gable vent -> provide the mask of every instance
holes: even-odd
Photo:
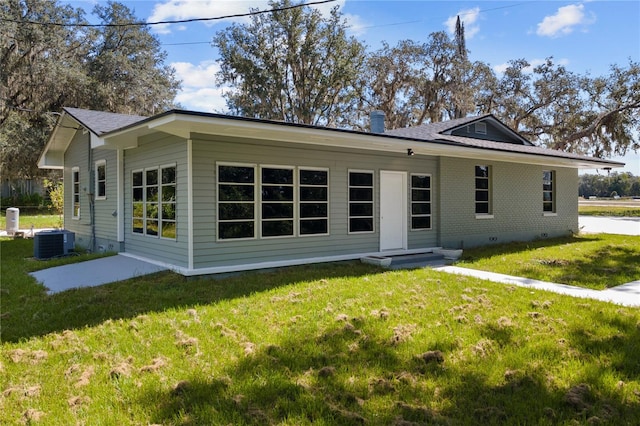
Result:
[[[480,134],[486,135],[487,133],[487,127],[486,123],[482,122],[480,122],[474,124],[475,133]]]

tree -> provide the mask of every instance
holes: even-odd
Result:
[[[31,179],[39,174],[36,162],[55,118],[49,112],[58,110],[68,102],[75,102],[82,97],[82,91],[86,84],[86,75],[79,71],[77,65],[86,55],[90,36],[87,31],[75,25],[86,23],[80,10],[58,5],[53,2],[43,2],[35,0],[10,0],[0,4],[0,134],[1,164],[4,178],[9,177]],[[22,21],[55,22],[67,25],[59,26],[22,24]]]
[[[565,134],[559,135],[550,147],[554,148],[586,153],[599,157],[607,157],[613,155],[625,155],[628,150],[637,151],[640,147],[638,136],[640,132],[640,63],[631,61],[626,68],[616,65],[611,65],[611,73],[607,76],[595,78],[584,77],[581,81],[581,86],[584,102],[581,114],[575,117],[574,125]]]
[[[367,57],[359,84],[362,96],[359,109],[363,112],[370,110],[382,110],[385,114],[385,121],[387,128],[403,128],[412,125],[416,122],[416,114],[413,103],[417,95],[416,87],[420,78],[420,63],[424,61],[424,47],[410,40],[402,40],[394,48],[383,42],[383,47],[377,51],[370,53]],[[362,117],[363,122],[367,121],[369,117]],[[366,124],[360,126],[366,129]]]
[[[44,174],[37,167],[37,160],[55,123],[56,116],[63,106],[70,106],[144,115],[158,112],[171,106],[179,85],[172,69],[164,65],[165,54],[160,50],[158,41],[145,26],[106,27],[94,28],[82,26],[87,23],[82,9],[74,9],[57,1],[19,0],[8,0],[0,3],[0,133],[1,163],[3,178],[30,179]],[[97,6],[95,12],[104,23],[129,23],[135,21],[132,11],[120,4],[111,2],[104,6]]]
[[[362,105],[385,112],[387,125],[391,128],[413,126],[450,119],[463,117],[478,110],[477,106],[487,95],[485,87],[495,87],[495,77],[491,69],[484,63],[468,61],[466,49],[460,36],[457,42],[451,40],[445,32],[430,33],[427,43],[419,44],[409,40],[400,41],[396,46],[391,48],[385,42],[381,49],[368,55],[363,74],[362,92],[363,96]]]
[[[89,108],[113,112],[144,115],[152,115],[172,107],[175,96],[180,85],[175,76],[175,70],[164,64],[166,53],[160,47],[160,41],[152,34],[147,26],[108,26],[114,24],[124,24],[137,21],[132,11],[122,4],[109,1],[106,6],[96,5],[93,12],[100,19],[100,23],[105,25],[94,30],[94,41],[90,50],[87,67],[91,97],[87,98],[85,104]]]
[[[217,76],[218,83],[233,86],[225,95],[228,108],[232,113],[245,116],[307,124],[345,127],[349,125],[357,99],[355,83],[364,60],[364,46],[354,38],[346,36],[347,25],[337,7],[332,10],[329,17],[323,17],[319,11],[306,6],[297,8],[277,11],[269,14],[252,15],[250,24],[234,24],[215,35],[212,43],[220,52],[219,62],[221,69]],[[292,7],[291,0],[269,2],[271,9]]]

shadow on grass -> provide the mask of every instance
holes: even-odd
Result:
[[[634,424],[640,416],[638,399],[622,401],[599,391],[594,377],[578,378],[592,384],[583,388],[580,382],[573,383],[565,390],[549,384],[549,373],[535,363],[517,370],[504,372],[504,380],[492,384],[473,363],[491,363],[490,357],[454,364],[455,350],[426,342],[424,350],[442,350],[443,360],[421,354],[407,354],[368,323],[375,319],[366,319],[354,325],[337,326],[314,336],[288,333],[289,339],[250,354],[222,372],[219,377],[191,376],[163,389],[156,388],[143,394],[137,403],[148,408],[151,422],[161,424],[236,424],[259,425],[284,423],[288,424],[393,425],[440,424],[444,425],[513,424]],[[637,377],[638,369],[631,361],[637,356],[638,330],[620,338],[615,345],[600,344],[576,338],[576,348],[585,358],[595,349],[604,357],[623,357],[631,362],[602,368],[602,376],[618,371],[622,376]],[[625,330],[635,329],[635,323],[628,318],[620,320],[618,325]],[[530,358],[543,357],[545,353],[537,353]],[[496,336],[505,342],[509,336]]]
[[[561,276],[562,283],[571,284],[575,282],[580,282],[580,277],[586,275],[593,277],[593,282],[601,287],[608,288],[614,287],[636,279],[640,276],[640,250],[622,246],[608,245],[590,254],[585,260],[575,259],[569,262],[565,267],[567,272]],[[620,276],[623,279],[615,279]]]
[[[96,325],[110,319],[132,318],[144,313],[165,311],[170,309],[209,304],[245,296],[302,281],[339,277],[355,277],[382,272],[385,270],[356,262],[348,262],[295,267],[266,272],[254,272],[223,278],[189,279],[171,272],[162,272],[115,283],[94,287],[74,289],[48,296],[44,287],[27,274],[35,265],[26,260],[32,256],[32,242],[28,240],[6,240],[1,242],[2,259],[1,281],[0,342],[13,342],[54,332]],[[74,261],[74,258],[38,262],[40,269]]]

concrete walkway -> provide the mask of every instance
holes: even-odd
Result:
[[[586,216],[579,216],[579,228],[581,233],[586,233],[590,234],[595,233],[603,233],[627,235],[631,235],[636,236],[640,235],[640,217],[608,217]]]
[[[48,288],[48,295],[75,288],[90,287],[115,282],[166,270],[167,268],[124,255],[116,255],[77,263],[50,268],[30,273],[34,278]]]
[[[619,286],[600,291],[588,289],[562,284],[552,283],[525,278],[512,276],[490,272],[453,266],[444,266],[434,268],[434,270],[455,274],[474,277],[500,283],[509,284],[532,289],[549,291],[576,297],[593,299],[617,304],[625,306],[640,307],[640,280],[632,282]]]

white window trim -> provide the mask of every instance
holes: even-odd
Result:
[[[260,204],[257,192],[260,179],[258,165],[254,163],[224,162],[216,162],[215,166],[216,180],[215,184],[216,196],[216,206],[215,210],[216,214],[216,242],[226,243],[227,242],[248,241],[257,239],[260,232],[259,226],[259,210]],[[253,237],[239,238],[220,238],[219,231],[219,225],[221,221],[219,217],[219,205],[222,203],[227,203],[224,201],[220,202],[220,195],[219,186],[221,183],[219,180],[219,170],[220,166],[243,167],[249,167],[254,169],[254,180],[253,184],[254,190],[254,199],[252,202],[254,206],[254,216],[253,220],[254,224],[254,233]]]
[[[177,183],[178,180],[177,175],[177,163],[167,164],[159,166],[158,184],[159,186],[158,213],[158,218],[159,230],[158,237],[161,239],[171,241],[176,241],[178,232],[177,227],[178,222],[177,217],[178,198]],[[163,203],[162,198],[163,186],[175,186],[175,192],[176,200],[172,203],[174,204],[176,219],[167,219],[167,222],[171,222],[175,224],[176,228],[176,235],[174,238],[166,237],[162,237],[162,224],[163,220],[162,213],[162,205]],[[171,184],[162,184],[162,171],[167,168],[175,168],[175,182]]]
[[[489,175],[487,176],[488,186],[487,190],[488,195],[488,199],[487,203],[489,212],[487,213],[475,213],[476,219],[494,219],[493,208],[493,186],[492,182],[493,178],[493,167],[488,164],[476,164],[474,167],[474,213],[477,206],[478,201],[475,200],[476,192],[477,194],[478,189],[476,185],[476,181],[479,177],[475,175],[475,167],[487,167]]]
[[[330,172],[329,168],[300,166],[302,167],[297,167],[297,173],[298,183],[297,188],[298,200],[296,212],[297,218],[296,223],[298,227],[298,232],[297,237],[301,238],[305,238],[330,235],[330,226],[331,224],[330,219],[331,215],[330,194]],[[327,208],[327,233],[309,234],[299,234],[300,226],[300,222],[302,219],[300,216],[300,209],[303,202],[299,198],[300,187],[302,186],[299,181],[300,171],[325,171],[327,174],[327,202],[326,200]],[[304,185],[313,187],[315,185]],[[311,218],[303,218],[306,219],[313,219]]]
[[[142,235],[146,237],[153,238],[159,238],[160,232],[160,196],[161,198],[160,189],[160,168],[155,166],[151,167],[145,168],[143,172],[143,189],[144,219],[144,231]],[[155,203],[158,209],[158,218],[154,220],[158,221],[158,231],[157,235],[151,235],[147,234],[147,220],[149,219],[147,216],[147,204],[154,203],[147,201],[147,187],[148,189],[147,180],[147,172],[156,170],[157,174],[158,199]]]
[[[72,213],[71,218],[74,220],[80,220],[81,216],[81,208],[80,185],[80,169],[77,165],[72,168],[72,195],[71,199],[72,199],[71,207]],[[75,214],[75,199],[76,191],[75,193],[76,182],[78,187],[78,215]],[[78,180],[77,183],[75,177],[77,171],[78,175]]]
[[[551,217],[553,216],[557,216],[557,212],[556,207],[557,209],[556,201],[557,197],[556,190],[556,175],[555,170],[543,170],[543,184],[544,186],[544,173],[547,172],[551,174],[551,190],[545,190],[543,186],[543,215],[543,216],[547,216]],[[552,198],[551,202],[552,206],[552,211],[544,211],[544,192],[550,192]]]
[[[486,219],[494,219],[494,215],[492,214],[476,214],[475,217],[477,219],[481,219],[479,220]]]
[[[169,220],[176,224],[176,238],[162,237],[162,187],[170,184],[162,185],[162,170],[168,168],[176,168],[176,182],[170,185],[175,185],[176,189],[176,198],[175,207],[177,216],[177,209],[178,205],[177,198],[177,163],[172,163],[159,166],[131,170],[131,206],[132,210],[131,223],[131,234],[136,236],[159,239],[167,241],[177,241],[177,229],[178,219]],[[156,219],[158,223],[158,235],[147,234],[147,197],[147,188],[146,173],[155,169],[158,173],[158,200],[156,203],[158,207],[158,218]],[[142,217],[135,217],[133,214],[133,187],[133,175],[136,173],[142,173],[142,192],[143,198],[141,202],[143,206]],[[133,223],[135,219],[142,219],[143,223],[143,232],[139,233],[133,231]]]
[[[106,159],[101,160],[97,160],[94,165],[94,195],[95,193],[94,200],[107,200],[107,176]],[[99,196],[99,191],[98,168],[104,165],[105,171],[105,176],[104,180],[105,188],[105,192],[103,196]]]
[[[372,234],[376,232],[376,214],[375,216],[376,208],[376,200],[375,179],[376,175],[373,170],[351,169],[347,169],[347,201],[348,205],[347,210],[347,235],[353,235]],[[351,188],[349,176],[352,173],[368,173],[372,175],[372,202],[371,200],[372,208],[372,231],[350,231],[350,220],[352,216],[349,215],[351,201],[350,200],[350,188]]]
[[[258,234],[260,239],[274,239],[293,238],[298,236],[298,228],[297,211],[296,206],[298,205],[297,194],[298,185],[297,184],[297,171],[295,166],[272,165],[268,164],[259,164],[259,171],[258,179],[259,183],[259,195],[258,206],[259,220],[258,218],[259,225]],[[289,218],[269,219],[262,219],[262,206],[263,202],[262,195],[262,170],[265,169],[274,169],[291,170],[293,179],[291,186],[293,190],[293,200],[289,202],[289,201],[282,203],[291,203],[293,207],[293,214],[291,218],[293,225],[292,234],[290,235],[262,236],[262,225],[264,221],[268,221],[289,220]],[[274,184],[266,184],[270,186]]]
[[[433,200],[431,199],[433,194],[432,187],[432,175],[428,173],[411,173],[409,177],[410,180],[409,185],[409,208],[410,224],[411,228],[410,229],[412,232],[429,231],[433,229],[433,210],[432,212],[433,204]],[[412,185],[412,176],[425,176],[429,177],[430,184],[428,189],[430,194],[430,199],[429,204],[431,213],[427,215],[426,214],[416,215],[412,214],[412,206],[414,202],[412,199],[412,192],[414,188]],[[430,217],[430,226],[427,228],[413,228],[413,217]],[[425,188],[415,188],[421,190],[425,190]]]
[[[131,221],[131,234],[139,236],[145,236],[146,225],[145,227],[144,225],[146,217],[146,205],[145,201],[146,197],[145,184],[145,169],[136,169],[131,171],[131,186],[130,184],[131,192],[131,214],[132,212]],[[142,201],[137,201],[142,203],[143,206],[142,211],[142,217],[138,217],[134,216],[134,208],[133,206],[135,202],[133,198],[133,191],[134,187],[133,180],[133,176],[137,173],[142,173]],[[134,228],[133,224],[135,219],[142,219],[143,223],[143,228],[142,233],[134,232]]]

